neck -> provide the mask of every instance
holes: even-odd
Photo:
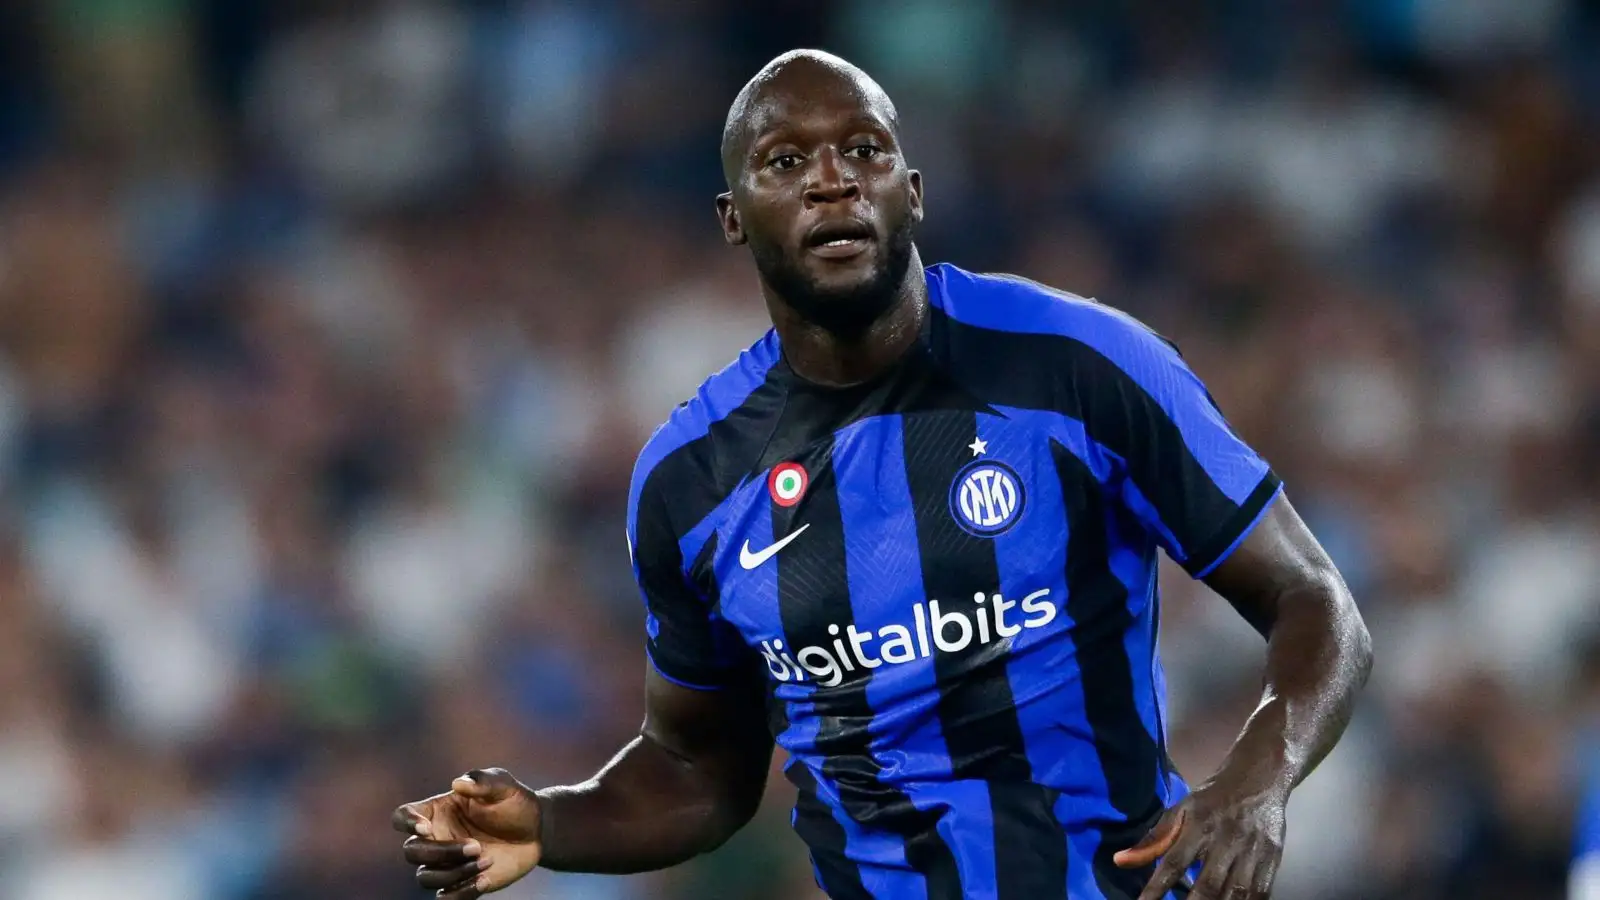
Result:
[[[827,387],[846,387],[870,380],[900,359],[917,340],[927,312],[927,288],[919,255],[913,249],[909,266],[893,302],[883,315],[859,332],[842,335],[802,318],[791,306],[766,289],[766,301],[788,365],[800,378]]]

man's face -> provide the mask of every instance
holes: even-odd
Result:
[[[920,174],[906,168],[880,92],[866,90],[839,74],[824,70],[814,75],[778,76],[751,105],[733,190],[718,198],[719,212],[730,243],[749,243],[758,269],[767,286],[805,319],[834,332],[860,331],[891,307],[910,264],[914,227],[922,218]]]

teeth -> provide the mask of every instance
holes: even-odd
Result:
[[[851,238],[841,238],[828,241],[823,246],[842,246],[853,242],[857,239]]]

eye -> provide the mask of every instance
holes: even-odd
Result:
[[[846,155],[859,160],[870,160],[885,152],[880,148],[871,144],[861,144],[847,148]]]
[[[802,156],[792,153],[786,153],[775,157],[766,164],[770,167],[782,171],[792,169],[802,163]]]

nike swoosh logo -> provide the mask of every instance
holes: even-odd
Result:
[[[741,548],[739,560],[742,567],[747,570],[754,569],[773,557],[809,527],[809,522],[784,537],[758,552],[752,552],[748,539]]]

